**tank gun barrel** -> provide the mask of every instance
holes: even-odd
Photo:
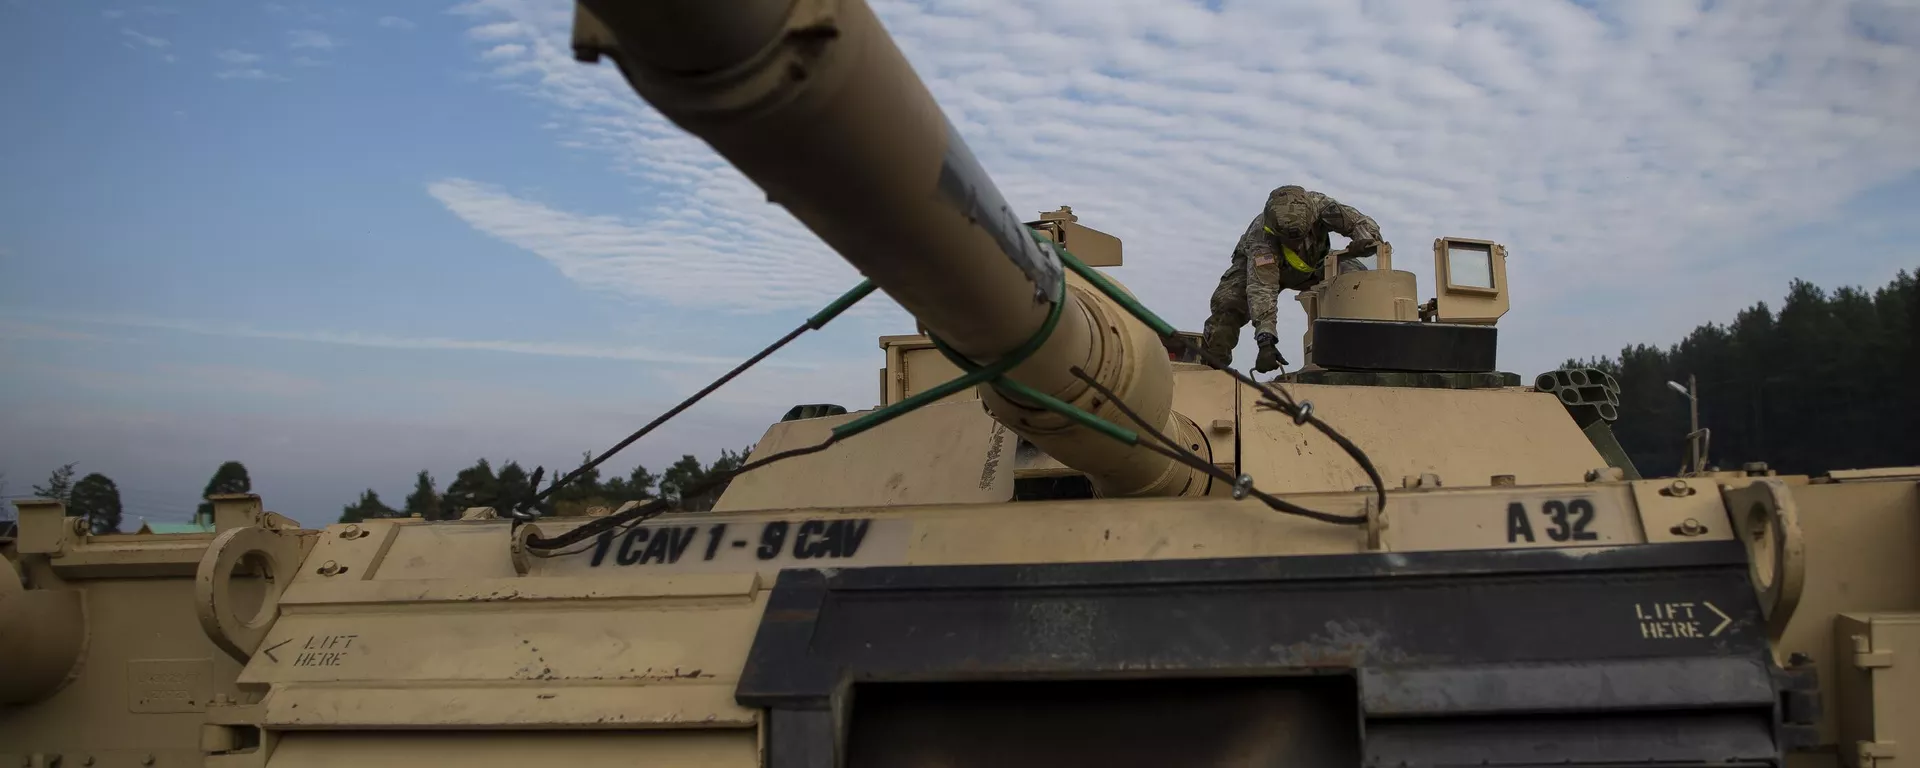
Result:
[[[611,58],[634,90],[679,127],[702,139],[962,356],[988,363],[1022,347],[1042,328],[1056,296],[1065,302],[1057,326],[1041,347],[1007,374],[1014,380],[1124,425],[1126,418],[1069,371],[1079,365],[1181,443],[1204,443],[1195,424],[1171,410],[1171,369],[1161,345],[1146,328],[1063,268],[1055,252],[1036,244],[864,0],[659,0],[639,3],[583,0],[576,9],[574,49],[582,61]],[[1144,449],[1124,447],[1061,418],[989,390],[981,392],[990,413],[1058,460],[1088,475],[1101,495],[1166,495],[1205,492],[1207,476]]]

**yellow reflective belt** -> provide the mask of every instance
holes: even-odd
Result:
[[[1302,258],[1290,248],[1282,244],[1281,249],[1289,266],[1302,273],[1311,273],[1315,270],[1306,264]],[[1271,228],[1262,226],[1268,235],[1278,236]]]

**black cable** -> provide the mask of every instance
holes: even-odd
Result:
[[[537,467],[529,481],[528,488],[536,491],[509,508],[510,515],[518,522],[537,516],[541,503],[561,488],[594,469],[613,455],[647,434],[784,346],[806,331],[820,329],[837,316],[876,290],[877,286],[870,279],[862,281],[776,341],[604,452],[563,477],[556,480],[544,491],[537,490],[539,481],[544,474],[544,467]]]
[[[874,283],[865,281],[767,347],[588,462],[555,481],[544,490],[537,489],[545,467],[537,467],[526,488],[531,492],[508,508],[516,524],[538,516],[543,502],[564,486],[581,477],[808,330],[817,329],[874,290]],[[1208,364],[1264,394],[1260,405],[1289,415],[1297,424],[1310,423],[1352,456],[1373,481],[1380,509],[1385,507],[1384,485],[1366,453],[1331,427],[1311,414],[1311,404],[1297,404],[1283,388],[1260,382],[1238,372],[1183,336],[1171,335]],[[553,551],[612,530],[630,527],[665,512],[670,502],[664,499],[654,499],[624,512],[599,518],[550,539],[534,535],[525,542],[530,549]],[[1143,420],[1122,401],[1076,366],[1072,372],[1095,388],[1147,432],[1170,448],[1143,442],[1136,443],[1220,480],[1237,484],[1237,479],[1183,448]],[[680,494],[682,499],[699,496],[747,472],[789,458],[823,451],[837,442],[844,434],[838,429],[825,440],[813,446],[784,451],[713,476]],[[1246,491],[1276,510],[1337,524],[1365,523],[1366,518],[1335,515],[1300,507],[1253,488],[1249,483]],[[1056,302],[1054,313],[1031,345],[1045,338],[1062,304]],[[1150,316],[1143,306],[1136,310]]]
[[[565,476],[556,480],[544,490],[534,493],[524,506],[537,506],[562,487],[584,475],[618,452],[699,401],[743,372],[810,329],[810,324],[802,324],[725,374],[602,453]],[[537,477],[545,468],[538,468],[533,483],[537,485]]]
[[[1310,413],[1310,406],[1302,407],[1281,389],[1255,380],[1225,365],[1181,336],[1181,343],[1215,368],[1264,393],[1261,406],[1281,411],[1301,423],[1310,423],[1352,456],[1374,482],[1380,510],[1385,508],[1384,485],[1368,457],[1352,442]],[[556,550],[586,540],[610,530],[627,528],[664,513],[670,501],[655,499],[622,513],[599,518],[550,539],[537,536],[529,538],[525,545],[534,550]],[[601,457],[559,480],[545,492],[534,497],[535,503],[644,435],[813,326],[811,322],[796,329],[604,453]],[[1238,479],[1182,448],[1154,426],[1147,424],[1119,398],[1076,366],[1072,370],[1153,437],[1176,450],[1142,442],[1148,449],[1231,484]],[[681,494],[682,498],[697,497],[740,475],[782,460],[825,450],[837,442],[837,434],[818,444],[789,450],[747,463],[739,467],[709,478]],[[1336,524],[1364,524],[1367,518],[1331,514],[1301,507],[1249,486],[1248,493],[1275,510]]]
[[[1109,389],[1094,379],[1078,366],[1074,366],[1069,371],[1093,388],[1151,436],[1167,446],[1163,447],[1145,443],[1139,444],[1231,485],[1237,482],[1237,478],[1188,450],[1140,417],[1135,411]],[[1368,521],[1365,515],[1352,516],[1323,512],[1300,506],[1273,496],[1250,485],[1246,491],[1275,510],[1325,522],[1344,525],[1364,525]]]
[[[1231,367],[1183,335],[1177,339],[1186,349],[1200,357],[1211,367],[1224,372],[1238,381],[1261,392],[1263,396],[1260,406],[1279,411],[1289,416],[1298,424],[1310,424],[1340,447],[1362,468],[1372,482],[1376,497],[1378,510],[1384,511],[1386,503],[1384,482],[1368,456],[1355,444],[1332,427],[1312,414],[1310,404],[1304,406],[1294,400],[1284,388],[1269,383],[1257,381]]]

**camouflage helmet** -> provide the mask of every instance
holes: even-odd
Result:
[[[1285,185],[1271,191],[1263,216],[1265,229],[1288,247],[1300,249],[1305,247],[1312,226],[1311,213],[1307,190],[1297,185]]]

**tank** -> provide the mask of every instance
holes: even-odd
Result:
[[[576,7],[574,47],[581,60],[617,66],[639,97],[712,146],[915,318],[920,328],[882,338],[876,409],[803,402],[770,426],[709,513],[640,506],[573,518],[477,507],[458,520],[383,519],[303,529],[249,495],[216,498],[214,534],[90,535],[56,502],[24,502],[0,588],[0,759],[27,765],[309,766],[350,764],[804,766],[1679,764],[1875,766],[1920,728],[1911,651],[1920,648],[1920,467],[1783,476],[1762,466],[1644,478],[1611,437],[1619,385],[1600,370],[1557,370],[1526,378],[1497,369],[1497,327],[1510,298],[1503,244],[1467,237],[1436,237],[1431,301],[1385,243],[1298,298],[1308,321],[1299,369],[1268,383],[1220,369],[1126,292],[1121,244],[1065,206],[1030,217],[1011,210],[864,1],[611,2]],[[981,368],[999,378],[956,387]]]

